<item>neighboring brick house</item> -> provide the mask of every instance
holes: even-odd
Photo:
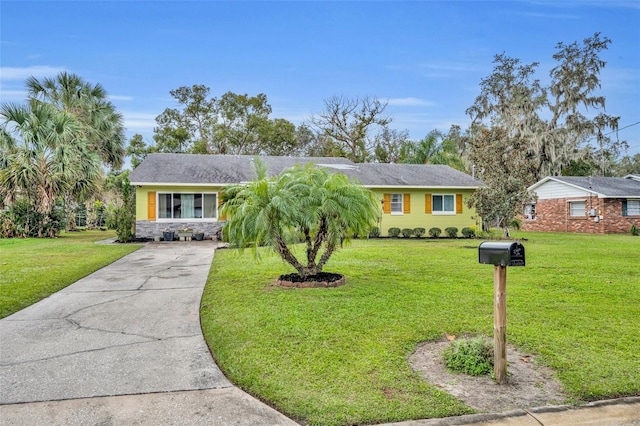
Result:
[[[628,175],[623,178],[607,177],[547,177],[528,188],[537,195],[537,201],[524,206],[522,229],[530,231],[597,233],[628,233],[633,225],[640,227],[640,175]]]
[[[148,155],[145,159],[130,175],[131,184],[136,187],[136,235],[141,238],[152,238],[159,235],[163,230],[175,230],[188,227],[202,231],[207,235],[212,235],[223,226],[225,219],[219,213],[220,195],[227,185],[251,181],[256,177],[253,162],[255,156],[239,155],[213,155],[156,153]],[[354,163],[344,158],[324,157],[307,157],[261,156],[270,176],[277,175],[285,169],[299,164],[314,163],[332,172],[339,173],[355,178],[374,192],[380,201],[381,218],[378,225],[385,236],[390,228],[438,227],[443,230],[448,227],[462,228],[477,225],[480,221],[475,209],[467,207],[467,201],[476,189],[484,185],[481,181],[445,165],[387,164]]]

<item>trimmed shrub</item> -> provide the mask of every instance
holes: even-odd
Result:
[[[480,336],[473,338],[456,340],[452,341],[450,346],[446,348],[443,354],[445,364],[447,368],[460,372],[474,376],[486,375],[491,373],[493,368],[493,356],[494,358],[493,344],[488,338]]]
[[[414,233],[413,229],[407,228],[403,228],[401,232],[404,238],[410,238]]]
[[[449,238],[456,238],[458,233],[458,228],[456,227],[447,227],[445,230],[445,232]]]
[[[437,227],[432,227],[434,228],[430,228],[428,232],[431,238],[437,238],[441,235],[442,231],[441,229]]]
[[[420,238],[424,235],[426,231],[425,228],[419,227],[415,228],[413,230],[414,235],[418,238]]]
[[[373,227],[370,231],[369,233],[369,237],[372,238],[379,238],[381,234],[380,231],[381,230],[377,227]]]
[[[475,230],[472,228],[468,227],[464,227],[461,231],[462,235],[466,238],[471,238],[475,237]]]
[[[640,228],[635,224],[634,223],[631,227],[630,231],[631,235],[636,236],[640,236]]]
[[[394,227],[390,228],[389,227],[388,234],[391,237],[396,238],[400,235],[401,231],[400,228]]]

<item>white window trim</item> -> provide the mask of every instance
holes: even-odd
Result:
[[[391,193],[390,196],[390,207],[389,205],[391,215],[404,215],[404,194],[402,193]],[[400,211],[394,212],[393,209],[393,196],[395,195],[399,195],[400,197]]]
[[[431,203],[432,201],[431,211],[433,215],[454,216],[457,214],[456,211],[456,194],[452,194],[446,193],[448,194],[432,194],[431,196],[432,198]],[[444,197],[443,198],[443,202],[442,204],[444,209],[444,198],[445,196],[449,196],[453,197],[453,210],[451,211],[436,211],[434,208],[435,204],[433,198],[433,197],[438,196]]]
[[[582,218],[587,216],[586,207],[586,201],[587,200],[584,199],[580,200],[567,200],[568,206],[568,213],[569,217],[574,218]],[[578,203],[583,203],[584,205],[584,210],[582,214],[578,215],[573,215],[572,212],[572,204],[576,204]]]
[[[215,223],[219,221],[219,217],[220,215],[218,203],[219,199],[219,192],[209,192],[187,191],[167,191],[163,192],[157,191],[156,194],[156,222],[173,223],[186,223],[190,222],[211,223]],[[169,194],[200,194],[206,195],[216,194],[216,218],[160,218],[160,204],[159,200],[161,193],[162,195]]]
[[[536,204],[538,203],[525,203],[523,213],[525,220],[528,220],[535,221],[537,217],[537,213]],[[528,214],[527,212],[527,207],[528,207],[531,206],[531,207]],[[533,212],[533,215],[530,213]]]
[[[631,216],[632,217],[640,215],[640,211],[639,210],[638,214],[632,214],[628,211],[630,210],[629,205],[631,202],[640,204],[640,199],[628,199],[626,200],[627,204],[627,215],[623,217],[627,217]],[[639,208],[640,210],[640,206],[639,204]]]

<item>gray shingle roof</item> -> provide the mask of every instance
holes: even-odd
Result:
[[[364,185],[371,187],[435,187],[458,188],[476,188],[484,185],[482,182],[464,173],[444,165],[395,164],[375,163],[363,163],[356,165],[356,170],[346,170],[345,174],[355,177],[361,181]]]
[[[276,175],[287,168],[312,162],[320,166],[339,171],[349,176],[355,177],[365,185],[371,187],[392,187],[396,186],[419,187],[475,188],[483,186],[482,182],[464,173],[444,165],[425,165],[354,163],[344,158],[330,157],[304,157],[260,156],[261,160],[266,164],[269,175]],[[157,153],[148,155],[142,163],[130,174],[131,184],[219,184],[223,185],[250,181],[256,178],[253,162],[255,156],[243,155],[218,155]]]
[[[552,177],[551,179],[569,184],[590,191],[597,193],[602,197],[609,198],[615,198],[640,197],[640,181],[628,178],[610,177],[568,177],[563,176],[559,177]]]

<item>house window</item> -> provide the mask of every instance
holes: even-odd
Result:
[[[525,204],[524,211],[524,215],[527,220],[535,220],[536,218],[536,204],[531,203],[529,204]]]
[[[158,193],[158,218],[163,219],[215,219],[217,215],[217,194],[205,193]]]
[[[403,212],[403,194],[391,194],[391,214],[402,214]]]
[[[585,212],[586,206],[585,201],[571,201],[573,202],[569,202],[569,206],[570,214],[571,217],[584,217],[586,213]]]
[[[455,195],[432,195],[432,214],[455,214]]]
[[[640,216],[640,200],[625,200],[627,201],[623,201],[623,216]]]

